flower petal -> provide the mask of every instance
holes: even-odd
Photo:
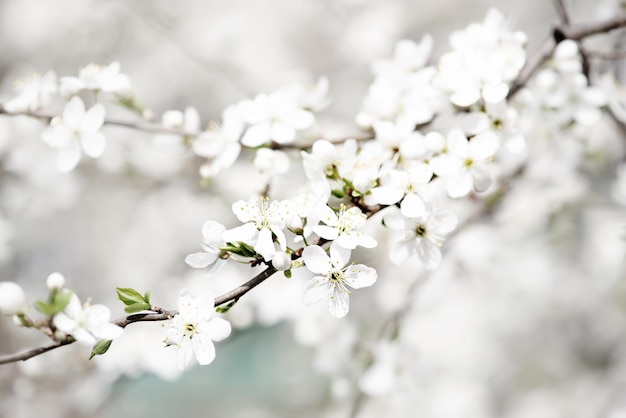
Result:
[[[313,246],[309,246],[304,249],[302,256],[302,258],[307,268],[314,273],[326,275],[332,268],[331,260],[324,250],[320,247],[315,245]]]

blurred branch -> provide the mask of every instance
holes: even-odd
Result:
[[[200,134],[197,132],[185,132],[185,131],[173,128],[169,128],[161,125],[150,123],[126,121],[106,118],[104,122],[105,125],[116,126],[152,133],[177,135],[187,137],[195,137]],[[13,112],[6,109],[0,102],[0,115],[15,116],[27,116],[43,120],[49,121],[58,115],[49,112],[39,111],[31,111],[33,112],[23,111]]]
[[[216,298],[214,306],[216,307],[230,301],[237,300],[251,290],[273,275],[277,271],[274,267],[270,266],[250,280],[234,289]],[[114,320],[112,323],[124,328],[130,324],[138,322],[143,322],[162,321],[172,319],[179,312],[175,310],[168,310],[157,307],[151,307],[153,312],[139,313],[133,314]],[[24,361],[60,347],[74,343],[76,341],[71,337],[67,337],[66,339],[47,346],[37,348],[20,353],[0,356],[0,365],[21,361]]]
[[[558,25],[553,29],[553,34],[544,43],[538,52],[528,60],[511,86],[507,98],[509,99],[515,95],[521,88],[525,86],[530,79],[545,62],[552,57],[558,43],[566,39],[576,41],[580,41],[588,37],[609,32],[626,26],[626,15],[623,15],[603,21],[572,25],[572,24],[565,23]],[[562,4],[560,0],[558,3]]]

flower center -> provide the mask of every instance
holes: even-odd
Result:
[[[186,323],[184,327],[184,335],[190,339],[192,339],[195,334],[197,334],[198,330],[197,324],[193,323]]]
[[[426,235],[427,230],[425,226],[421,224],[415,228],[415,232],[416,236],[422,237]]]

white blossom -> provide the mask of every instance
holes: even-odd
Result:
[[[92,63],[80,69],[77,77],[61,77],[60,94],[66,97],[74,95],[83,90],[99,91],[113,93],[123,96],[127,96],[131,94],[132,85],[128,76],[120,72],[121,68],[119,62],[114,62],[106,66],[104,66]]]
[[[4,108],[12,112],[31,112],[39,110],[48,106],[51,100],[51,96],[58,91],[56,75],[53,71],[48,71],[43,75],[36,73],[28,76],[16,82],[16,90],[20,93],[15,97],[4,104]]]
[[[215,359],[215,349],[213,341],[220,341],[228,337],[232,331],[230,323],[216,315],[214,305],[214,299],[210,293],[201,298],[194,298],[187,289],[183,289],[180,294],[178,306],[179,312],[174,317],[167,330],[167,334],[164,341],[167,346],[178,346],[177,363],[180,369],[186,368],[194,355],[200,366],[209,364]]]
[[[12,315],[17,313],[23,309],[25,304],[25,295],[23,289],[16,282],[5,281],[0,283],[0,313],[7,315]]]
[[[198,135],[192,144],[193,152],[202,157],[206,157],[209,161],[201,167],[201,176],[208,178],[215,177],[218,173],[232,165],[240,154],[241,148],[239,141],[245,126],[243,118],[237,106],[229,106],[222,112],[222,124],[211,123],[207,130]]]
[[[267,148],[261,148],[257,150],[253,165],[262,173],[270,175],[282,174],[287,172],[289,168],[290,162],[288,155],[284,152],[279,150],[274,150]]]
[[[321,225],[313,226],[313,231],[321,237],[329,240],[333,240],[337,245],[347,249],[353,249],[358,246],[362,246],[366,248],[374,248],[377,244],[376,240],[367,234],[357,230],[365,225],[367,218],[358,207],[346,208],[343,204],[337,213],[330,207],[325,205],[319,207],[318,217],[326,225]]]
[[[306,285],[303,300],[305,304],[312,304],[325,300],[332,315],[338,318],[344,317],[349,312],[349,296],[351,292],[348,288],[358,289],[370,286],[376,282],[377,274],[374,269],[361,264],[345,267],[350,259],[350,250],[337,246],[330,246],[330,258],[320,246],[309,246],[304,249],[302,257],[307,269],[319,275],[310,280]]]
[[[447,182],[446,190],[449,196],[455,198],[465,196],[473,189],[479,192],[485,191],[491,185],[491,176],[488,170],[487,165],[499,147],[499,141],[496,135],[491,131],[486,131],[469,139],[459,130],[451,130],[447,137],[446,152],[431,159],[430,164],[435,174],[446,178]]]
[[[250,203],[242,200],[237,202],[232,205],[233,212],[244,225],[228,230],[223,233],[222,238],[227,242],[243,242],[253,246],[254,250],[263,257],[265,261],[270,261],[276,253],[272,234],[274,234],[282,252],[286,250],[286,237],[283,230],[286,226],[288,221],[292,217],[291,205],[289,201],[273,201],[269,204],[269,199],[265,198],[261,198],[258,202]]]
[[[59,150],[56,166],[59,171],[68,172],[74,169],[80,160],[81,156],[81,148],[89,156],[93,158],[99,158],[104,152],[106,145],[106,137],[99,131],[103,125],[105,116],[105,109],[99,102],[86,111],[83,101],[78,97],[73,97],[65,106],[62,116],[58,116],[52,119],[50,127],[43,131],[42,138],[48,145]]]
[[[402,264],[407,258],[416,253],[428,271],[433,270],[439,266],[442,258],[440,247],[450,233],[456,229],[458,221],[456,216],[445,210],[438,209],[427,211],[424,215],[416,217],[406,217],[399,211],[393,211],[384,215],[384,225],[390,229],[403,232],[392,245],[390,252],[390,260],[396,265]]]
[[[62,289],[65,285],[65,279],[63,275],[57,272],[50,274],[47,279],[46,282],[47,287],[51,290],[56,289]]]
[[[53,323],[57,329],[71,336],[80,343],[86,345],[94,345],[100,340],[112,340],[121,336],[124,329],[110,322],[111,313],[108,307],[100,304],[91,305],[89,302],[82,306],[77,296],[73,293],[70,300],[64,311],[55,315],[53,319]]]
[[[312,126],[314,122],[314,117],[312,113],[299,107],[291,95],[281,91],[268,95],[259,95],[253,100],[242,101],[239,106],[242,116],[249,125],[241,139],[243,146],[254,147],[269,143],[272,141],[282,144],[292,143],[296,137],[297,131],[303,130]]]

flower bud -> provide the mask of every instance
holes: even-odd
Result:
[[[285,252],[276,252],[271,262],[274,268],[275,268],[279,271],[284,271],[290,269],[291,265],[291,259],[290,255]]]
[[[0,313],[7,315],[12,315],[18,313],[22,309],[25,304],[25,295],[21,287],[16,282],[0,282]]]
[[[65,283],[65,279],[63,275],[57,272],[56,272],[49,275],[46,282],[47,286],[50,290],[57,289],[61,289],[64,287]]]

